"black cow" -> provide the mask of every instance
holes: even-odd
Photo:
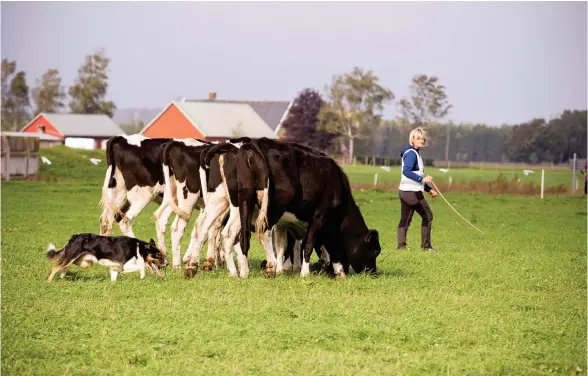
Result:
[[[308,150],[308,148],[263,138],[245,144],[238,150],[238,178],[239,206],[241,218],[241,249],[246,258],[249,249],[251,219],[258,198],[256,192],[260,190],[264,191],[260,214],[256,223],[256,231],[258,235],[264,233],[270,229],[287,214],[294,221],[307,222],[308,230],[302,244],[304,254],[301,276],[309,275],[309,259],[313,249],[317,243],[324,246],[329,253],[335,275],[342,276],[348,272],[350,265],[358,273],[363,271],[376,272],[376,259],[381,250],[377,230],[369,230],[354,200],[347,176],[333,159]],[[268,268],[272,261],[268,257]]]
[[[309,274],[309,260],[313,247],[325,246],[333,261],[336,275],[347,273],[350,263],[357,273],[365,269],[376,271],[375,260],[380,251],[377,231],[368,229],[353,199],[347,178],[335,161],[312,149],[292,143],[282,143],[265,139],[256,140],[238,139],[216,149],[212,148],[207,152],[211,172],[217,169],[214,165],[216,157],[222,177],[208,187],[213,189],[215,197],[212,204],[207,201],[207,207],[203,214],[209,214],[208,223],[212,222],[216,215],[225,210],[228,200],[231,205],[228,224],[223,231],[225,258],[236,238],[240,235],[240,247],[234,247],[238,255],[240,276],[245,278],[248,274],[247,256],[252,222],[257,211],[257,206],[261,207],[256,222],[257,233],[266,250],[267,262],[266,273],[273,276],[280,269],[281,257],[277,259],[272,247],[268,245],[269,229],[276,225],[300,227],[310,224],[310,233],[304,241],[305,248],[304,261],[301,276]],[[191,276],[199,261],[196,253],[186,267],[186,276]],[[231,275],[237,275],[234,266],[228,270]],[[203,233],[209,227],[205,226],[196,233]],[[284,250],[285,246],[275,248]],[[202,165],[209,165],[205,160]],[[197,245],[203,241],[202,236]]]

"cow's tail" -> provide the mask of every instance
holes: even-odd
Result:
[[[206,206],[208,199],[208,186],[206,176],[206,171],[202,165],[200,165],[199,170],[200,181],[202,194],[205,204]]]
[[[106,150],[107,169],[103,186],[101,199],[100,202],[100,206],[103,207],[109,202],[108,193],[108,189],[116,188],[115,170],[116,168],[114,155],[113,146],[115,138],[111,138],[113,139],[108,140]]]
[[[169,203],[176,214],[188,222],[191,218],[191,214],[185,212],[180,208],[178,206],[176,202],[177,196],[174,192],[176,191],[176,185],[175,176],[172,181],[171,172],[173,172],[173,168],[171,164],[171,158],[169,158],[170,148],[174,146],[172,141],[165,146],[163,150],[162,163],[162,168],[164,176],[164,198],[162,203]]]
[[[54,244],[50,243],[47,248],[46,251],[46,255],[49,262],[51,262],[58,261],[61,257],[63,253],[62,252],[63,250],[58,251],[57,252]]]
[[[263,190],[263,194],[259,214],[256,221],[255,227],[256,231],[256,235],[259,241],[262,241],[264,233],[269,229],[268,218],[269,199],[271,186],[270,185],[270,179],[271,173],[269,163],[267,159],[259,147],[256,140],[252,140],[248,145],[250,146],[252,150],[258,154],[261,160],[264,167],[265,175],[266,185]]]

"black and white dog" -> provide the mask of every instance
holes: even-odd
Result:
[[[66,270],[72,263],[82,267],[88,267],[95,263],[108,267],[112,281],[116,281],[119,272],[132,272],[139,271],[141,280],[145,277],[145,265],[149,266],[151,271],[163,278],[163,275],[158,268],[167,266],[168,262],[165,256],[156,247],[154,240],[150,239],[149,243],[135,238],[124,236],[102,236],[90,233],[74,234],[62,250],[56,251],[54,244],[49,244],[46,254],[49,262],[58,262],[52,269],[47,282],[52,282],[55,274],[61,270],[61,279],[65,276]]]

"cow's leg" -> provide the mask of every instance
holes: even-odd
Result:
[[[198,218],[195,225],[196,227],[194,234],[195,238],[193,245],[187,252],[183,259],[186,264],[185,277],[192,277],[197,272],[200,256],[202,246],[208,235],[208,231],[218,217],[224,213],[229,204],[225,189],[222,185],[219,185],[215,191],[209,195],[205,210]]]
[[[222,231],[222,249],[225,256],[228,272],[231,277],[237,277],[237,271],[231,251],[235,243],[240,230],[240,225],[239,208],[231,205],[230,207],[229,218],[227,223]],[[248,277],[243,275],[242,259],[239,259],[239,272],[242,278]],[[241,254],[237,257],[243,256],[242,251]],[[246,258],[245,259],[245,263],[247,263]]]
[[[302,239],[298,240],[298,238],[295,242],[294,246],[293,257],[294,260],[293,265],[293,270],[296,271],[301,270],[302,258]]]
[[[219,263],[220,255],[224,255],[222,232],[222,227],[224,220],[229,213],[229,210],[227,210],[218,217],[208,231],[208,248],[207,253],[203,267],[203,270],[211,270],[216,263],[216,267],[220,267],[220,261]]]
[[[179,269],[181,265],[181,241],[189,220],[178,215],[177,222],[174,220],[174,226],[172,229],[172,263],[173,269]],[[178,191],[178,205],[179,209],[186,213],[192,213],[193,210],[200,195],[200,192],[194,193],[184,190],[185,183],[177,183]]]
[[[319,209],[315,214],[313,220],[309,225],[307,233],[304,239],[302,244],[302,248],[304,252],[303,256],[301,272],[301,277],[307,277],[310,273],[310,266],[309,262],[318,234],[324,225],[326,221],[326,215],[323,211]]]
[[[277,264],[276,253],[273,238],[272,240],[274,230],[276,226],[273,226],[273,228],[269,230],[264,232],[260,238],[263,247],[266,253],[265,269],[265,273],[266,277],[274,278],[276,275],[276,268]],[[262,265],[263,268],[263,262]]]
[[[100,235],[107,236],[111,234],[113,225],[115,220],[115,215],[117,211],[120,213],[122,208],[126,202],[127,197],[127,193],[122,175],[118,169],[115,170],[115,176],[116,186],[112,188],[108,188],[108,183],[110,179],[111,166],[109,166],[106,173],[106,177],[102,190],[101,204],[104,208],[100,217]]]
[[[164,201],[158,210],[154,214],[155,224],[157,236],[158,246],[162,253],[164,253],[167,257],[167,249],[165,239],[165,233],[168,221],[170,216],[174,209],[168,204]]]
[[[283,226],[275,225],[272,229],[272,247],[275,254],[276,265],[275,272],[277,274],[283,273],[285,266],[283,262],[284,255],[286,251],[287,245],[287,229]],[[288,263],[291,265],[291,262]],[[269,265],[269,258],[268,263]]]
[[[132,227],[132,222],[135,217],[140,214],[143,209],[149,204],[153,197],[152,189],[149,187],[144,187],[134,186],[127,194],[127,198],[130,206],[124,217],[119,224],[120,228],[124,235],[132,237],[135,237]]]

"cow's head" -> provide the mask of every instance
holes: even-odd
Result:
[[[363,239],[357,239],[356,243],[348,257],[350,264],[356,273],[359,273],[365,271],[370,274],[376,274],[377,271],[376,266],[376,259],[381,252],[381,248],[379,240],[379,235],[377,230],[369,230]]]

